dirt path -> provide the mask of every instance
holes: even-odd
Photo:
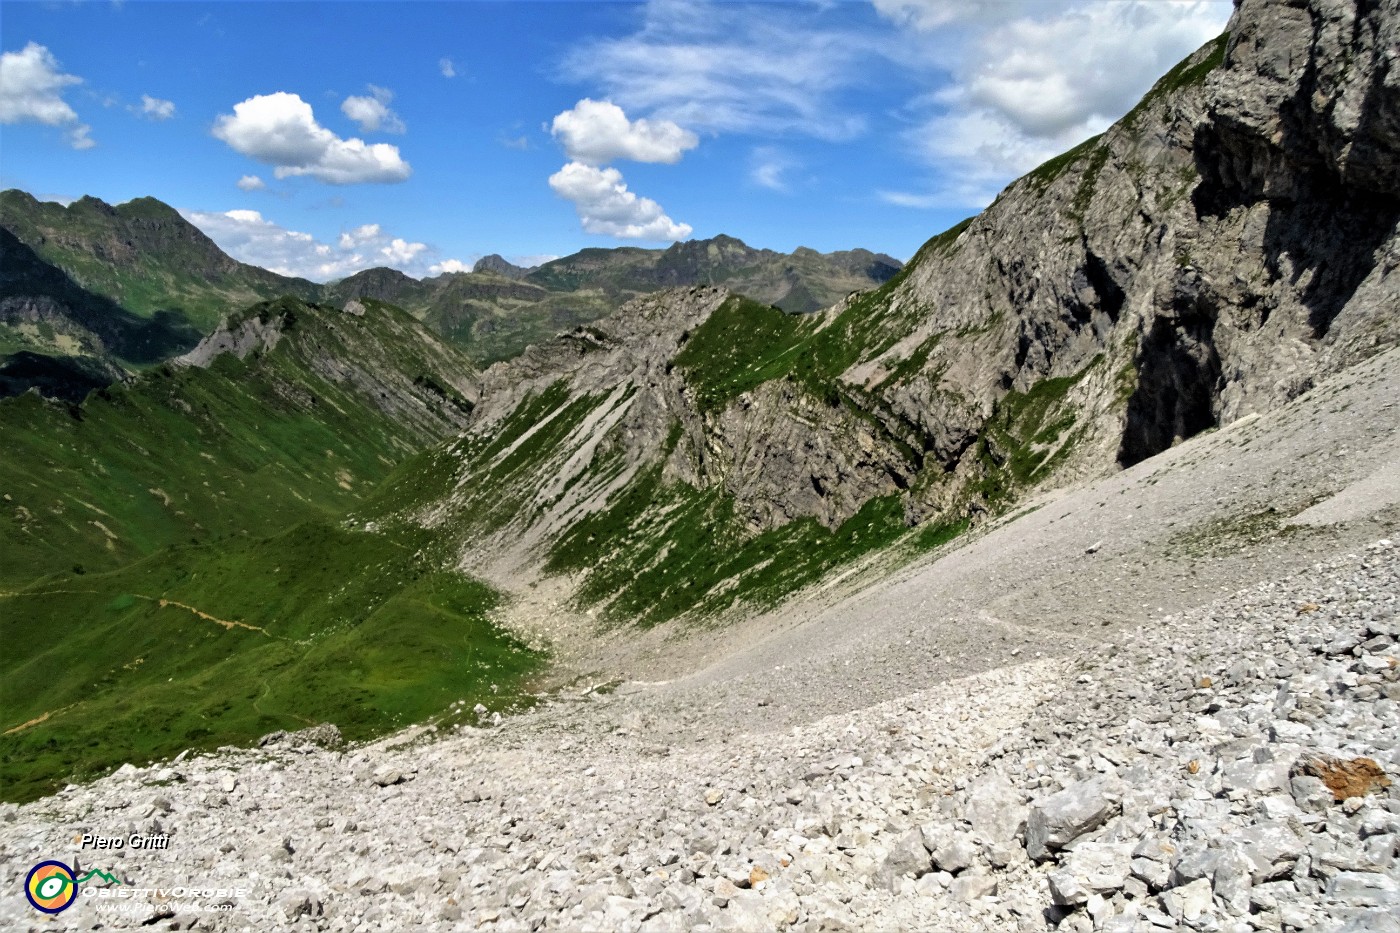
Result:
[[[53,710],[46,711],[39,716],[5,731],[1,735],[6,736],[20,732],[42,723],[46,721],[54,715],[65,711],[73,707],[71,703],[70,705]]]
[[[172,606],[183,609],[202,619],[215,623],[229,630],[240,628],[258,632],[270,638],[279,638],[263,628],[239,621],[221,619],[204,612],[196,608],[180,602],[163,598],[150,597],[138,594],[133,594],[135,598],[157,603],[159,607],[163,608]]]

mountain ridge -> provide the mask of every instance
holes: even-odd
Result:
[[[608,314],[628,299],[663,286],[722,280],[796,311],[809,311],[884,280],[900,264],[889,257],[860,250],[824,254],[802,249],[791,255],[755,249],[728,235],[652,251],[634,247],[590,248],[527,270],[495,257],[483,257],[471,273],[447,273],[419,280],[390,267],[374,267],[325,285],[282,275],[234,260],[172,207],[148,196],[113,206],[87,195],[66,206],[13,189],[0,194],[0,221],[8,265],[21,261],[37,272],[0,277],[0,354],[29,353],[26,371],[39,367],[32,384],[45,384],[72,369],[102,372],[139,369],[186,351],[225,315],[252,303],[286,295],[334,304],[365,296],[402,306],[485,363],[510,358],[529,344]],[[45,368],[36,362],[45,356],[55,361]]]

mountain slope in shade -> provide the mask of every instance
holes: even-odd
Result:
[[[309,281],[283,276],[231,259],[210,239],[169,206],[149,196],[114,206],[86,196],[67,206],[39,201],[21,190],[0,191],[0,224],[46,263],[61,270],[77,286],[115,302],[133,315],[148,319],[162,312],[185,320],[205,334],[227,313],[261,300],[288,295],[310,298],[317,294],[317,286]]]

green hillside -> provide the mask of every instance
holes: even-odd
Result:
[[[29,395],[0,401],[0,423],[7,441],[0,459],[0,492],[10,527],[8,555],[0,582],[28,580],[54,570],[111,570],[172,543],[187,544],[237,535],[265,535],[300,519],[336,513],[356,503],[400,461],[463,422],[469,406],[456,389],[449,400],[445,388],[471,372],[470,363],[401,311],[382,304],[360,318],[288,299],[256,307],[248,316],[278,323],[285,335],[274,349],[254,352],[242,361],[232,354],[219,355],[208,369],[166,363],[132,384],[101,389],[78,407]],[[331,359],[356,361],[362,381],[348,367],[338,380],[315,363]],[[375,382],[393,390],[393,400],[417,414],[410,420],[375,392]]]
[[[285,298],[233,316],[193,358],[201,365],[165,364],[126,385],[99,390],[78,406],[27,395],[0,401],[0,491],[9,528],[0,591],[0,784],[9,800],[35,797],[72,778],[194,747],[249,741],[269,731],[332,720],[350,737],[363,737],[439,712],[460,698],[498,709],[517,702],[517,683],[540,659],[491,625],[485,616],[500,599],[491,589],[454,571],[454,556],[415,525],[347,523],[347,510],[373,511],[377,484],[398,469],[413,477],[418,452],[466,423],[473,370],[468,360],[402,311],[368,299],[363,316]],[[243,341],[245,358],[211,349],[221,341]]]
[[[190,749],[250,742],[271,731],[334,721],[348,739],[361,739],[441,713],[458,700],[505,710],[520,704],[516,684],[542,659],[492,625],[486,615],[499,601],[490,587],[454,572],[421,530],[373,531],[312,519],[272,537],[168,548],[149,558],[108,573],[49,578],[0,597],[0,636],[7,648],[0,666],[0,703],[5,731],[0,737],[0,783],[6,800],[26,800],[52,791],[66,781],[99,775],[127,761],[144,761]]]
[[[0,192],[0,224],[86,291],[109,299],[136,316],[148,319],[163,311],[207,334],[224,314],[257,301],[287,295],[313,299],[319,292],[318,286],[306,280],[287,277],[230,259],[218,246],[171,207],[152,197],[139,198],[116,206],[86,196],[66,206],[52,202],[41,202],[25,192],[12,189]]]

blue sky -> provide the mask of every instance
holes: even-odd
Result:
[[[463,268],[493,251],[527,264],[589,246],[652,245],[725,233],[770,249],[865,247],[906,259],[929,237],[983,207],[1010,179],[1113,122],[1171,65],[1225,27],[1229,0],[891,0],[744,4],[670,0],[641,3],[140,3],[6,2],[0,30],[0,184],[54,200],[91,194],[113,203],[149,194],[177,207],[238,259],[322,281],[383,264],[419,276]]]

